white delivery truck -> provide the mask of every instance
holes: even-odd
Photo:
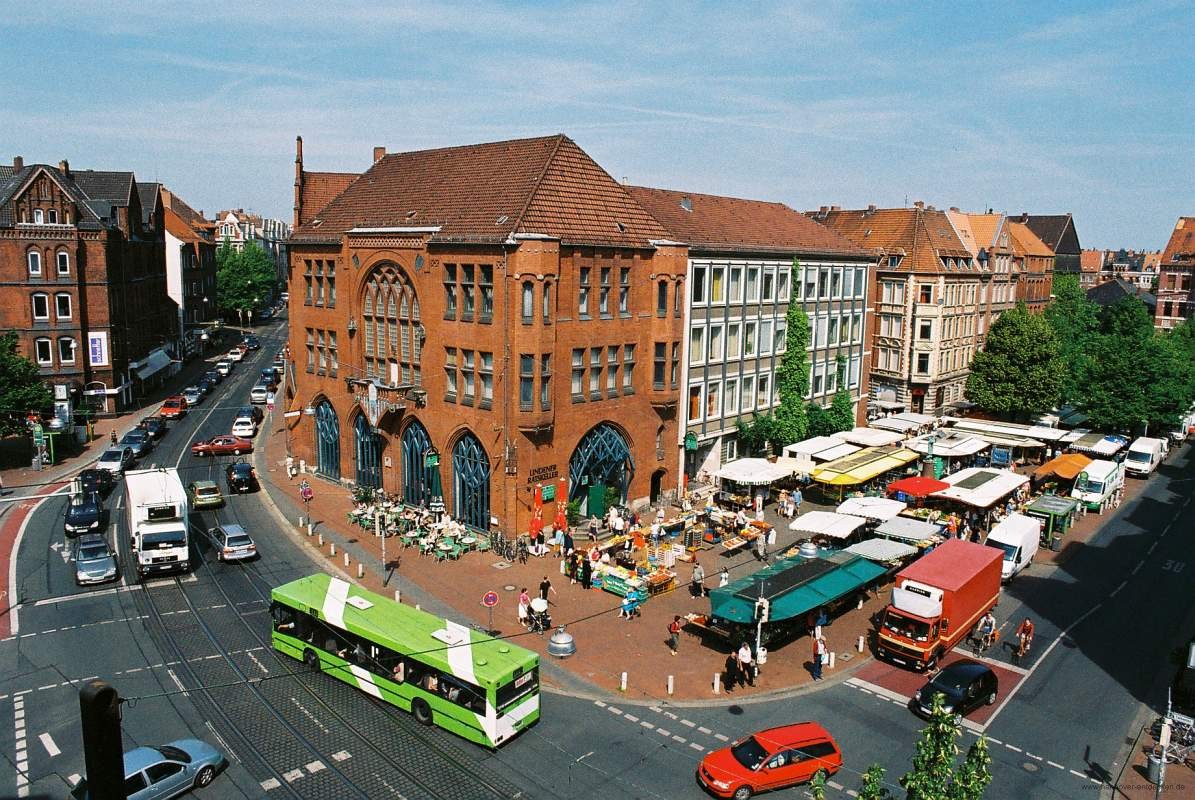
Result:
[[[1102,513],[1105,508],[1111,507],[1124,483],[1124,473],[1121,465],[1113,461],[1101,460],[1093,460],[1077,478],[1071,496],[1085,506],[1087,510]]]
[[[1001,569],[1003,581],[1007,582],[1031,563],[1039,548],[1041,535],[1041,519],[1017,513],[1013,513],[993,527],[984,543],[1003,551],[1004,555]]]
[[[1168,448],[1164,441],[1158,438],[1138,437],[1128,448],[1124,463],[1125,470],[1130,474],[1140,477],[1148,477],[1164,459]]]
[[[190,565],[188,497],[176,470],[171,468],[129,471],[125,473],[126,499],[129,531],[138,573],[141,578],[155,574],[189,570]]]

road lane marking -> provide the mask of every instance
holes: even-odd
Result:
[[[53,739],[50,733],[46,732],[39,735],[39,739],[45,749],[50,757],[54,757],[62,753]]]
[[[342,762],[351,758],[351,754],[345,750],[341,750],[331,755],[332,759],[338,762]]]
[[[639,717],[633,715],[629,714],[624,714],[624,718],[628,721],[634,723],[639,721]]]
[[[300,769],[293,769],[281,775],[288,783],[292,783],[297,780],[303,778],[305,773]]]
[[[714,738],[724,742],[729,741],[729,737],[723,734],[719,733],[715,733]]]
[[[645,720],[638,723],[643,727],[649,730],[651,730],[655,728],[654,724]]]
[[[1066,768],[1062,765],[1058,763],[1051,760],[1046,760],[1047,764],[1060,770],[1065,770]]]
[[[680,722],[685,725],[691,728],[696,727],[696,723],[686,719],[681,719]]]
[[[49,500],[49,497],[43,497],[31,506],[22,502],[21,507],[28,509],[19,527],[11,548],[9,571],[7,578],[7,585],[10,596],[8,608],[8,633],[15,635],[19,633],[19,613],[20,601],[17,590],[18,585],[17,576],[18,557],[22,541],[30,522],[37,512],[41,505]],[[69,490],[71,484],[67,483],[50,493],[56,495]],[[26,795],[28,790],[26,786]]]
[[[701,745],[695,742],[690,742],[689,745],[692,748],[700,752],[704,752],[705,748]]]
[[[17,772],[16,776],[17,796],[20,798],[29,796],[28,762],[26,757],[27,753],[24,718],[24,697],[14,695],[13,703],[14,711],[14,741]]]
[[[267,792],[280,787],[281,783],[275,778],[270,778],[260,783],[262,789]]]
[[[1015,752],[1022,753],[1024,752],[1023,749],[1008,743],[1004,745],[1008,749],[1009,749]]]
[[[305,769],[311,774],[315,774],[327,768],[326,765],[321,761],[316,760],[305,765]]]

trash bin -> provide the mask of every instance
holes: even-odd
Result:
[[[1162,776],[1162,767],[1163,761],[1161,757],[1153,752],[1147,755],[1147,780],[1156,785],[1160,783]]]
[[[1059,533],[1054,533],[1051,537],[1051,551],[1057,552],[1061,550],[1062,535]]]

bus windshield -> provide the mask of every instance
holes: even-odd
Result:
[[[1094,480],[1089,478],[1078,483],[1077,488],[1080,492],[1085,492],[1095,494],[1102,494],[1104,487],[1103,481]]]

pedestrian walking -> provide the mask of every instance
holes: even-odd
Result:
[[[729,583],[730,578],[728,568],[722,567],[720,571],[719,582],[719,588],[726,587]]]
[[[695,597],[700,597],[704,596],[705,592],[704,582],[705,578],[705,572],[703,567],[699,562],[695,560],[691,577],[691,595]]]
[[[112,445],[116,445],[118,442],[117,435],[115,429],[110,431],[110,440]]]
[[[669,639],[669,644],[671,651],[671,655],[675,656],[678,650],[681,625],[680,621],[681,617],[678,615],[674,615],[674,620],[668,625]]]
[[[570,530],[563,533],[562,546],[562,555],[565,557],[571,557],[575,550],[573,537]]]
[[[628,621],[631,619],[633,602],[632,596],[632,592],[630,590],[623,598],[618,616],[621,618],[625,617]]]
[[[760,561],[766,563],[768,559],[767,534],[760,532],[755,541],[756,554]]]
[[[791,502],[795,511],[794,516],[800,513],[800,508],[803,500],[803,496],[800,488],[796,488],[791,495]]]
[[[754,686],[754,667],[751,647],[749,643],[744,641],[738,651],[738,666],[741,678],[747,685]]]
[[[530,599],[527,587],[523,587],[518,598],[517,615],[519,624],[525,628],[528,623],[528,614]]]
[[[546,574],[539,585],[539,597],[546,602],[550,601],[548,597],[549,593],[556,594],[555,590]]]
[[[725,676],[724,683],[727,691],[733,691],[736,685],[739,681],[739,665],[737,653],[732,652],[727,658],[724,665],[725,669]]]
[[[593,568],[590,559],[586,558],[582,558],[580,568],[580,577],[582,588],[586,590],[591,589],[592,585],[591,581]]]
[[[813,680],[817,681],[822,679],[822,670],[824,665],[828,659],[826,641],[820,634],[815,637],[813,645],[812,664],[812,672]]]

